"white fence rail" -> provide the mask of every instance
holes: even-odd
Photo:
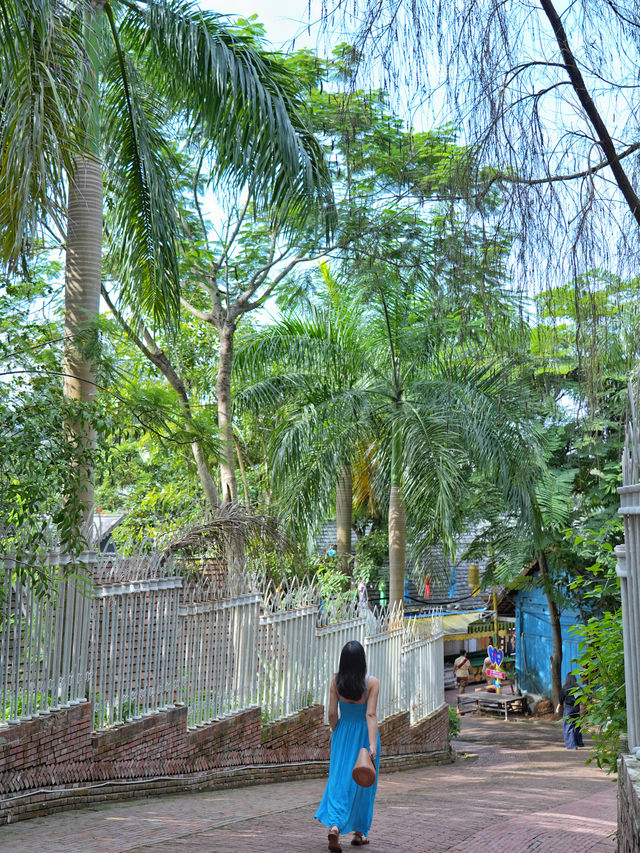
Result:
[[[620,497],[620,514],[624,520],[624,544],[615,548],[618,561],[617,572],[620,579],[623,624],[624,662],[626,691],[627,731],[630,750],[640,747],[640,530],[640,375],[634,388],[633,382],[629,383],[630,416],[626,428],[626,438],[622,462],[623,484],[618,490]]]
[[[345,599],[332,611],[322,605],[313,582],[298,582],[288,591],[269,587],[218,600],[219,586],[213,573],[202,575],[198,581],[186,581],[172,560],[146,554],[134,559],[92,555],[84,581],[65,577],[59,556],[52,554],[41,576],[47,594],[41,596],[9,557],[0,559],[0,725],[13,723],[85,700],[93,702],[95,729],[102,729],[182,703],[187,706],[187,725],[192,728],[259,704],[265,720],[281,719],[317,701],[328,708],[330,678],[337,670],[342,646],[352,639],[364,644],[370,672],[380,678],[379,720],[407,709],[414,723],[444,704],[443,638],[437,616],[432,619],[432,635],[421,640],[398,612],[374,613]]]
[[[258,701],[266,718],[275,719],[288,716],[304,707],[312,704],[315,692],[314,651],[317,611],[317,605],[306,605],[297,609],[265,614],[260,617],[258,680]]]
[[[176,649],[178,640],[177,620],[181,578],[171,576],[103,585],[98,588],[93,602],[90,643],[91,667],[90,697],[94,704],[94,725],[96,729],[103,729],[125,720],[138,718],[174,704],[175,690]]]
[[[191,728],[247,708],[255,703],[255,687],[257,664],[257,637],[261,596],[248,594],[219,602],[195,602],[180,606],[181,637],[180,672],[180,701],[188,706],[187,723]]]
[[[406,644],[402,650],[402,679],[404,688],[403,707],[409,710],[411,724],[417,722],[441,707],[444,701],[444,665],[442,635],[436,635]]]
[[[402,703],[401,670],[402,629],[397,629],[386,633],[365,638],[365,649],[367,660],[368,671],[378,677],[380,681],[380,690],[378,702],[378,718],[383,719],[403,710]]]
[[[47,563],[40,571],[39,588],[19,570],[19,563],[14,556],[0,560],[2,575],[0,583],[0,722],[13,723],[85,700],[87,687],[87,658],[90,600],[87,596],[87,586],[82,577],[65,577],[65,564],[58,554],[51,552]]]

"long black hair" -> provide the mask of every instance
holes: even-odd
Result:
[[[341,653],[338,672],[336,676],[336,685],[338,693],[346,699],[356,701],[360,699],[365,691],[366,661],[364,648],[359,642],[354,640],[347,643],[343,648]]]
[[[578,682],[574,674],[570,672],[567,675],[561,690],[560,701],[566,705],[569,706],[575,705],[576,701],[576,697],[572,691],[577,686]]]

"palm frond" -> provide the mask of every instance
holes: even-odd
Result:
[[[167,122],[154,94],[148,91],[131,58],[120,49],[116,40],[117,50],[104,64],[103,96],[105,184],[109,238],[118,279],[121,283],[120,298],[140,313],[152,317],[156,324],[178,317],[180,292],[177,253],[180,236],[176,214],[177,203],[169,171],[176,157],[161,130]]]
[[[555,471],[536,483],[536,496],[543,524],[547,528],[551,528],[555,530],[562,529],[568,525],[570,513],[573,506],[573,494],[574,482],[579,469],[567,469],[559,471]]]
[[[294,416],[284,418],[272,437],[271,450],[273,462],[273,491],[279,511],[292,529],[307,533],[326,518],[335,498],[336,471],[351,461],[352,451],[359,439],[357,420],[346,413],[353,403],[350,399],[332,400],[325,406],[305,405],[296,411]]]
[[[66,173],[72,171],[76,156],[87,153],[88,142],[85,138],[82,124],[88,108],[84,82],[89,59],[78,24],[60,3],[0,0],[0,122],[0,263],[10,269],[27,256],[31,245],[46,226],[60,225],[66,205]]]
[[[186,118],[199,144],[210,148],[215,157],[214,168],[219,181],[230,180],[235,186],[248,185],[252,193],[285,216],[321,208],[330,224],[334,218],[333,198],[328,168],[320,145],[306,125],[297,93],[297,83],[276,58],[265,53],[245,34],[224,26],[221,16],[201,10],[194,4],[180,0],[161,2],[152,1],[135,7],[129,6],[120,32],[128,50],[136,52],[150,81]]]
[[[339,319],[330,312],[313,306],[306,317],[291,313],[281,318],[277,325],[262,328],[245,335],[238,343],[235,353],[235,369],[238,375],[247,379],[257,379],[260,372],[268,371],[271,376],[276,370],[280,376],[288,372],[299,375],[306,372],[317,383],[319,375],[336,380],[333,384],[342,386],[361,377],[368,371],[366,353],[361,345],[359,325]]]

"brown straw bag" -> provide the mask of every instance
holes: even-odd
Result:
[[[365,787],[369,787],[374,784],[376,777],[376,770],[368,750],[364,746],[360,751],[352,772],[352,776],[355,782],[360,786]]]

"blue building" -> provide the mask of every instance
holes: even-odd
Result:
[[[553,647],[551,626],[546,597],[541,589],[519,590],[515,597],[516,635],[516,658],[515,662],[518,685],[522,691],[540,694],[550,697],[552,693],[550,659]],[[575,610],[565,609],[561,612],[562,648],[563,653],[562,668],[562,681],[576,666],[573,660],[578,657],[580,637],[570,629],[581,624],[580,616]]]

